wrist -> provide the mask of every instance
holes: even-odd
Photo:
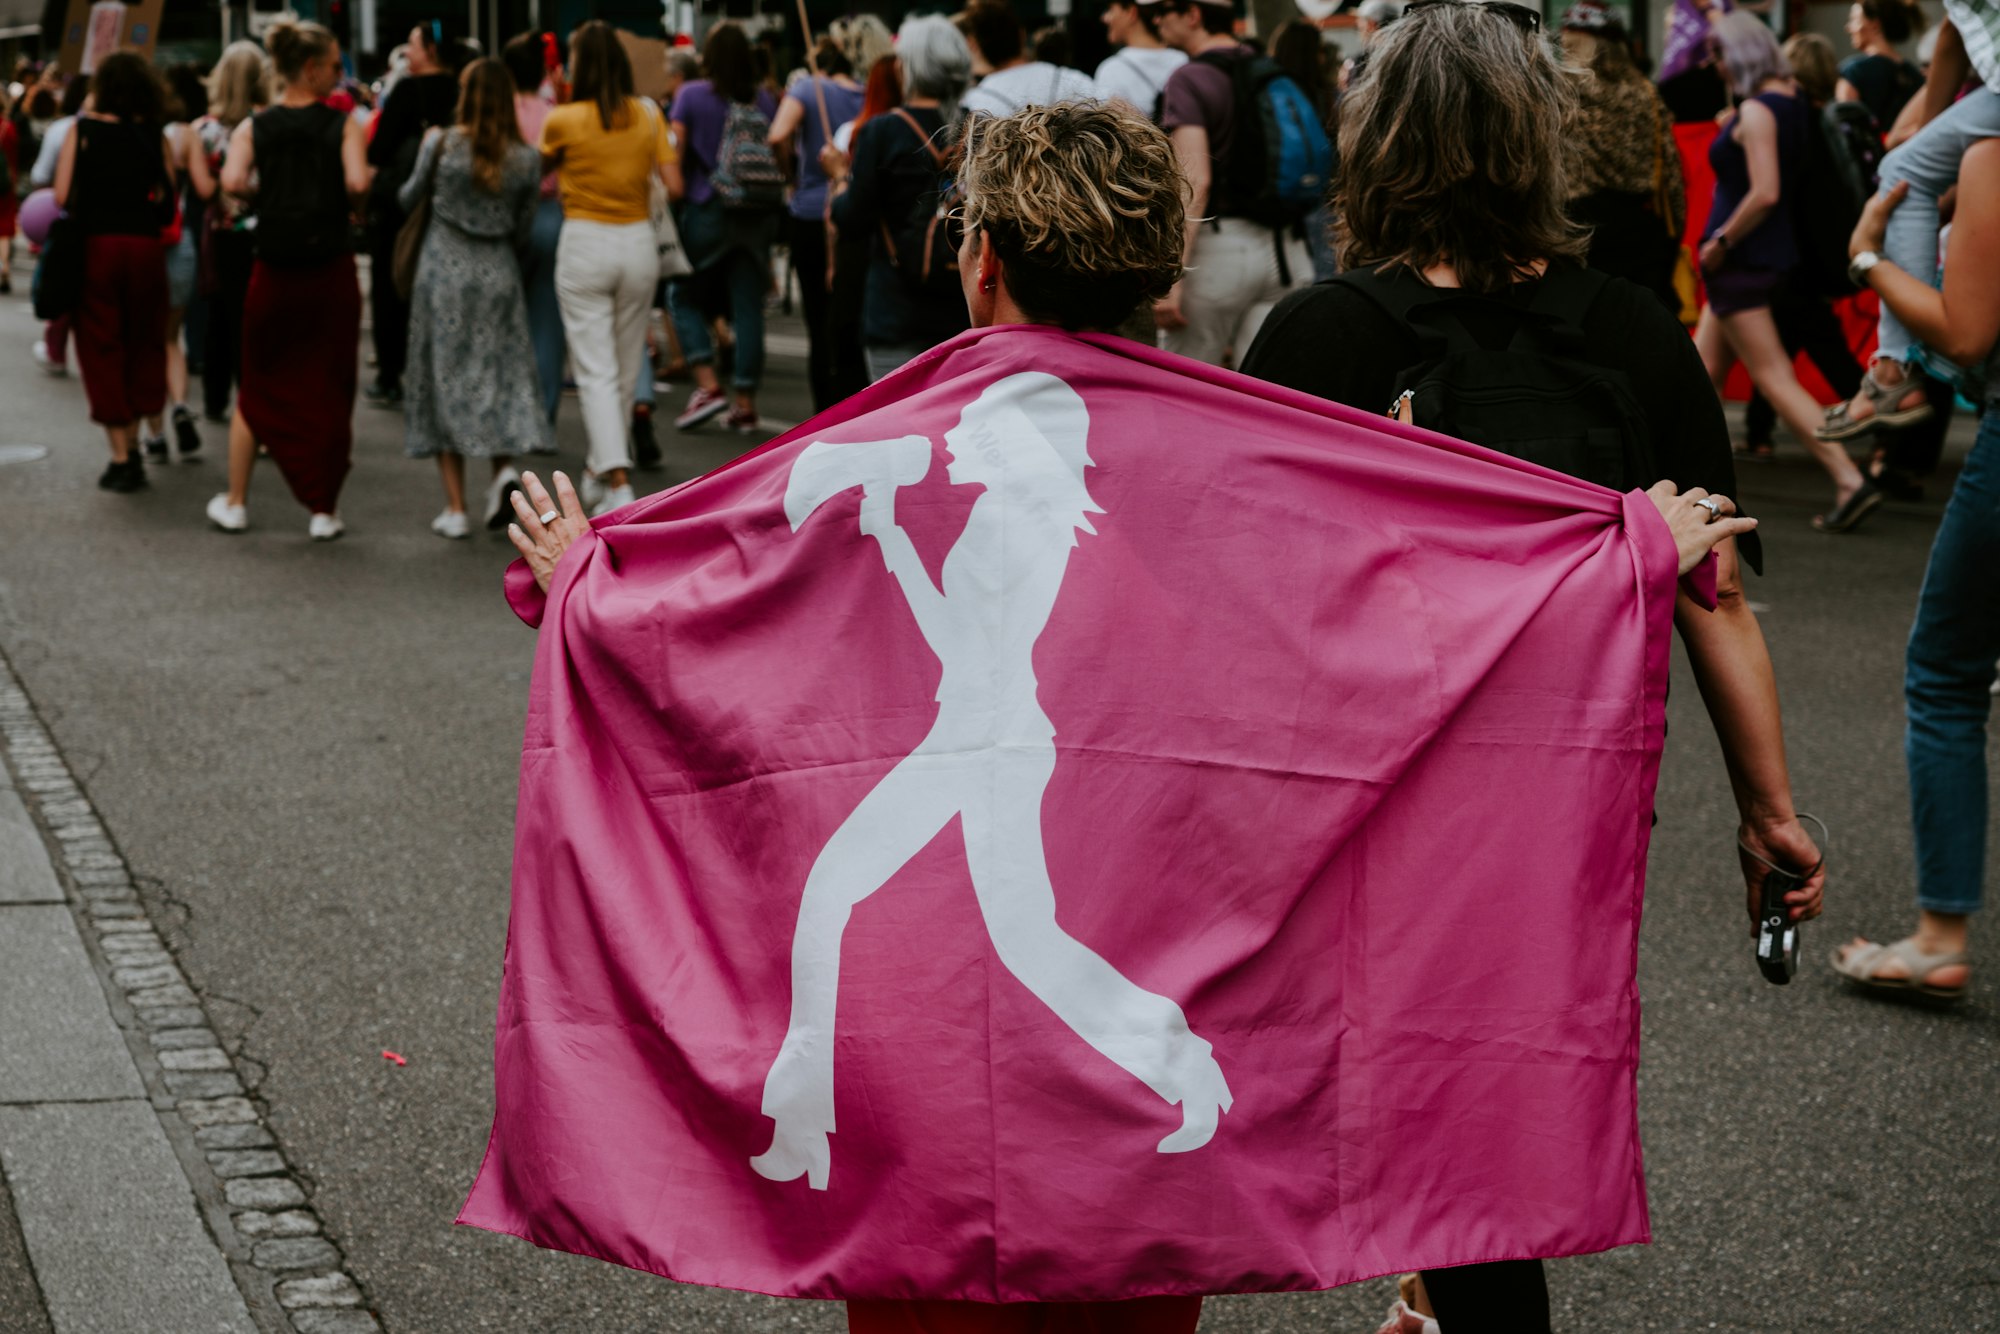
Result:
[[[1747,834],[1765,834],[1797,823],[1796,811],[1787,797],[1782,801],[1774,800],[1743,808],[1739,811],[1739,822],[1741,831]]]

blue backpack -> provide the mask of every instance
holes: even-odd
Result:
[[[1297,83],[1266,55],[1210,52],[1196,58],[1227,71],[1232,81],[1234,116],[1232,146],[1219,174],[1220,195],[1209,206],[1219,215],[1243,217],[1277,229],[1295,226],[1324,201],[1332,169],[1332,146],[1317,109]]]

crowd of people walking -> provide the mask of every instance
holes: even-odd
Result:
[[[644,97],[626,45],[606,22],[522,36],[485,58],[432,22],[411,30],[380,90],[361,87],[328,28],[289,19],[225,50],[204,77],[117,52],[84,77],[23,70],[0,119],[0,294],[7,294],[29,230],[42,335],[28,352],[51,375],[76,366],[109,455],[98,484],[117,494],[145,489],[147,467],[202,455],[191,395],[198,368],[203,418],[228,425],[227,484],[205,511],[220,532],[247,529],[256,460],[270,457],[321,541],[338,537],[358,401],[402,412],[407,456],[437,461],[443,504],[430,528],[447,540],[506,528],[540,577],[560,558],[565,510],[519,462],[553,452],[561,399],[573,386],[588,447],[577,505],[602,516],[635,499],[634,472],[662,460],[651,417],[657,381],[672,369],[691,382],[674,426],[761,435],[767,302],[797,284],[814,408],[828,408],[969,328],[1016,321],[1122,334],[1283,387],[1440,429],[1622,490],[1649,489],[1680,535],[1726,515],[1743,467],[1768,458],[1772,415],[1833,483],[1818,529],[1845,535],[1935,465],[1945,418],[1960,399],[1984,412],[1931,557],[1908,650],[1909,767],[1918,853],[1917,927],[1901,941],[1843,945],[1833,966],[1860,987],[1955,999],[1969,988],[1968,938],[1984,875],[1985,730],[1999,645],[2000,293],[2000,5],[1949,0],[1925,67],[1905,54],[1925,24],[1912,0],[1857,0],[1846,23],[1852,56],[1741,9],[1707,11],[1703,47],[1664,92],[1617,16],[1598,0],[1550,16],[1514,3],[1368,0],[1365,47],[1341,53],[1303,19],[1257,43],[1230,0],[1108,0],[1100,17],[1117,50],[1089,75],[1031,36],[1005,0],[976,0],[959,16],[843,20],[783,80],[772,47],[729,21],[667,57],[667,96]],[[1675,615],[1734,785],[1752,900],[1768,864],[1801,870],[1793,912],[1818,912],[1823,859],[1793,810],[1774,671],[1741,577],[1762,555],[1747,522],[1720,539],[1716,610],[1683,593]],[[1426,1273],[1390,1327],[1463,1329],[1504,1310],[1510,1330],[1548,1328],[1539,1259]],[[1528,427],[1489,408],[1530,361],[1543,410]],[[1734,445],[1722,402],[1739,365],[1761,401]],[[365,251],[373,380],[360,390],[363,289],[356,250]],[[1840,400],[1823,405],[1797,370],[1804,349]],[[1689,234],[1694,172],[1713,178],[1711,203]],[[1198,1303],[1144,1316],[1190,1329]],[[482,492],[469,499],[466,459],[487,460]],[[1875,317],[1874,355],[1848,335]]]

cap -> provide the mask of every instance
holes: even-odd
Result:
[[[1622,26],[1610,8],[1599,0],[1576,0],[1562,15],[1560,28],[1585,32],[1600,32]]]

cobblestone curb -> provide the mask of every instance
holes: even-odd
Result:
[[[253,1317],[270,1334],[381,1334],[381,1326],[311,1205],[299,1174],[292,1170],[218,1038],[203,1005],[157,931],[117,849],[38,716],[4,655],[0,653],[0,738],[26,804],[37,811],[58,872],[87,944],[94,950],[114,1016],[124,1031],[148,1095],[175,1147]]]

